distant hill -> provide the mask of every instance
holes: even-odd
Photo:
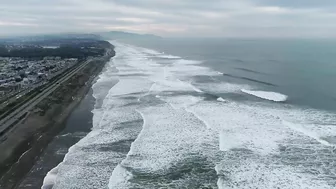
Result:
[[[47,34],[45,35],[40,35],[22,36],[2,38],[0,38],[0,43],[9,44],[32,44],[49,43],[50,46],[53,42],[55,45],[64,43],[68,43],[71,41],[75,42],[78,41],[82,42],[85,41],[101,40],[101,36],[94,34]]]
[[[133,33],[118,31],[112,31],[108,32],[105,32],[97,34],[99,35],[105,39],[138,39],[159,39],[162,37],[151,34],[141,34]]]

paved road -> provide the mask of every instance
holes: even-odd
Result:
[[[15,124],[16,121],[39,103],[46,97],[56,90],[61,84],[69,79],[75,74],[82,69],[88,64],[92,61],[96,60],[98,59],[92,59],[83,63],[71,71],[61,78],[57,80],[52,82],[49,86],[40,93],[31,99],[29,100],[24,104],[6,117],[4,119],[0,120],[0,136],[8,129]]]
[[[32,90],[34,90],[43,84],[41,83],[33,87],[25,89],[19,92],[12,95],[4,101],[2,103],[0,106],[0,110],[4,108],[6,108],[7,105],[16,101],[19,97],[23,96]]]
[[[2,100],[2,104],[0,106],[0,110],[4,108],[6,108],[7,105],[14,102],[20,97],[25,95],[31,91],[36,89],[41,86],[45,84],[46,81],[45,81],[33,85],[33,86],[25,88],[18,92],[14,93],[10,95],[9,94],[7,98],[0,99],[1,102]],[[65,71],[60,71],[56,73],[51,77],[48,79],[53,79],[51,78],[56,77],[64,72]],[[74,67],[72,66],[68,68],[66,69],[71,69]]]

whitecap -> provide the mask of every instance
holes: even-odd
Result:
[[[179,59],[182,57],[171,55],[160,55],[156,57],[162,58],[169,59]]]
[[[48,172],[43,181],[43,185],[42,185],[41,189],[48,189],[53,188],[53,185],[55,185],[56,180],[58,172],[58,167],[60,166],[57,166],[55,167],[51,170]]]
[[[125,168],[120,165],[117,165],[117,166],[112,173],[112,177],[111,175],[108,186],[110,189],[121,188],[129,188],[129,184],[126,181],[130,180],[132,178],[132,174],[125,169]]]
[[[223,102],[228,102],[225,100],[221,97],[220,97],[216,99],[218,100],[216,101]]]
[[[203,83],[195,84],[197,88],[198,87],[201,90],[213,93],[236,93],[240,92],[243,88],[247,89],[252,88],[248,85],[240,84],[221,82],[217,82],[219,83]]]
[[[208,83],[202,85],[192,81],[192,77],[201,75],[212,76],[219,73],[201,65],[201,62],[190,60],[164,60],[164,65],[157,57],[162,53],[117,43],[116,46],[117,56],[114,63],[119,72],[110,76],[118,76],[119,83],[109,90],[103,102],[102,106],[94,110],[93,130],[70,150],[59,169],[55,188],[81,188],[85,187],[98,188],[154,188],[166,187],[167,182],[173,188],[187,187],[183,183],[193,177],[202,182],[211,182],[209,186],[218,178],[218,188],[274,188],[278,186],[284,188],[299,187],[301,182],[305,188],[328,188],[324,181],[316,181],[320,175],[304,174],[301,167],[290,167],[280,160],[279,156],[287,157],[280,148],[280,144],[286,147],[294,145],[289,151],[289,155],[297,149],[299,156],[303,147],[313,150],[324,148],[326,156],[330,156],[329,146],[321,145],[313,140],[328,136],[335,131],[330,127],[325,127],[328,131],[323,131],[323,126],[310,130],[310,136],[300,130],[286,126],[284,120],[301,124],[316,122],[334,122],[336,117],[331,114],[327,115],[323,112],[284,107],[282,104],[226,101],[221,96],[217,100],[221,102],[205,100],[203,91],[227,93],[244,91],[269,100],[278,101],[287,97],[276,95],[272,92],[249,90],[249,85],[243,85],[220,82],[214,84]],[[182,166],[177,164],[193,158],[201,155],[203,164],[207,161],[211,162],[209,167],[217,173],[209,181],[195,173],[186,174],[174,180],[164,177]],[[101,148],[122,140],[136,139],[127,154],[98,150]],[[150,181],[150,176],[168,179],[166,183]],[[143,120],[140,126],[129,127],[128,123]],[[145,175],[148,180],[136,179]]]
[[[334,188],[326,182],[322,180],[313,178],[315,177],[307,173],[302,173],[290,166],[279,166],[273,163],[268,158],[260,157],[256,156],[247,158],[248,156],[244,158],[239,158],[239,160],[229,159],[220,163],[215,167],[220,177],[217,184],[219,189],[248,189],[253,188],[276,189],[280,188],[283,189],[297,189],[301,188],[308,189],[330,189]]]
[[[287,100],[288,96],[287,96],[283,94],[274,92],[266,91],[260,91],[250,90],[242,89],[241,91],[247,94],[248,94],[264,99],[277,102],[282,102]]]
[[[285,125],[293,130],[303,134],[304,135],[316,140],[317,141],[322,144],[328,146],[336,146],[336,144],[330,143],[330,142],[326,140],[326,138],[332,136],[336,136],[336,126],[332,125],[320,125],[316,124],[300,123],[295,123],[289,122],[284,120],[283,123]]]

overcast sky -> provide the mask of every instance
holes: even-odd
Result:
[[[165,36],[185,36],[196,37],[200,36],[213,37],[336,37],[336,0],[0,0],[0,35],[9,35],[41,33],[76,32],[89,32],[116,30],[144,33],[150,33]]]

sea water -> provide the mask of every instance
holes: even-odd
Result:
[[[49,172],[45,179],[43,188],[108,188],[112,189],[135,188],[206,188],[245,189],[249,188],[288,189],[294,188],[317,189],[331,189],[336,187],[336,108],[335,100],[336,92],[334,86],[336,71],[336,43],[309,41],[265,41],[243,40],[163,40],[155,42],[141,41],[130,44],[123,42],[112,41],[117,54],[106,66],[93,88],[96,105],[93,111],[93,127],[91,132],[79,142],[70,148],[62,163]],[[112,87],[105,84],[116,80],[117,84]]]

